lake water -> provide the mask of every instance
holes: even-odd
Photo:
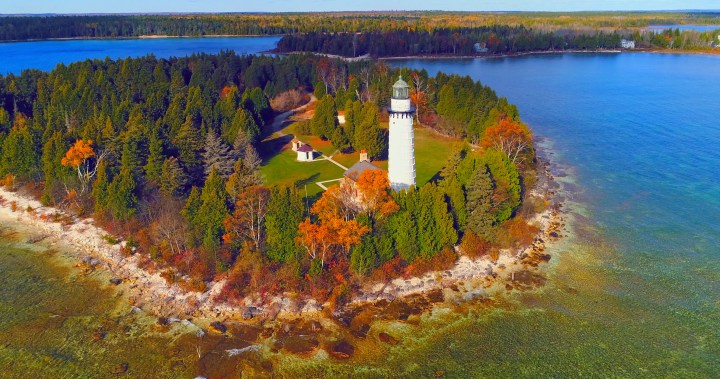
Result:
[[[254,54],[273,49],[280,37],[210,37],[206,38],[159,38],[147,39],[93,40],[64,40],[0,43],[0,74],[13,73],[18,74],[23,70],[29,68],[44,70],[50,70],[60,63],[66,64],[87,59],[93,59],[137,57],[152,54],[160,58],[177,57],[182,57],[196,53],[218,53],[223,50],[233,50],[240,54]]]
[[[720,29],[720,25],[705,25],[699,24],[701,25],[652,25],[645,28],[652,31],[659,32],[657,33],[670,29],[677,29],[681,31],[694,31],[703,32],[712,31]]]
[[[468,75],[487,84],[519,106],[523,119],[529,124],[554,163],[554,171],[566,185],[567,206],[574,216],[573,235],[554,250],[549,284],[541,290],[513,295],[500,308],[470,307],[460,312],[433,312],[418,325],[395,323],[381,326],[393,330],[402,341],[397,347],[381,346],[367,358],[344,363],[320,356],[310,359],[270,354],[277,377],[432,377],[441,373],[450,378],[483,377],[720,377],[720,125],[720,56],[627,53],[544,55],[497,59],[392,61],[393,65]],[[0,298],[0,367],[11,367],[15,377],[105,377],[122,361],[129,363],[131,377],[191,377],[205,372],[194,357],[196,344],[155,335],[143,328],[144,319],[131,314],[126,306],[107,298],[109,292],[90,279],[74,279],[71,270],[50,268],[48,256],[24,248],[0,246],[0,283],[7,294]],[[114,47],[115,41],[52,42],[54,50],[65,48],[67,57],[84,58],[71,48],[89,42],[102,42]],[[91,333],[105,324],[109,335],[104,341],[92,341]],[[237,357],[231,366],[241,371],[243,357]],[[189,39],[177,39],[173,44],[198,43]],[[39,43],[34,43],[36,56],[42,54]],[[187,54],[191,48],[174,46]],[[157,41],[131,41],[140,45]]]

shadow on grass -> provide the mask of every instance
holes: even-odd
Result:
[[[296,181],[294,184],[297,188],[301,189],[305,187],[307,185],[314,185],[315,183],[318,179],[320,175],[319,173],[316,173],[304,179]]]
[[[293,135],[289,134],[276,138],[262,141],[259,146],[258,152],[262,159],[264,164],[282,152],[284,146],[288,144],[294,137]]]

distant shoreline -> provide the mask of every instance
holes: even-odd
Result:
[[[100,40],[130,40],[153,39],[173,39],[196,38],[239,38],[274,37],[280,37],[285,35],[283,34],[256,34],[248,35],[218,34],[216,35],[145,35],[121,37],[70,37],[48,38],[14,40],[1,40],[0,43],[11,43],[34,42],[67,41]]]

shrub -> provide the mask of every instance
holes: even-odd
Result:
[[[470,231],[467,231],[464,236],[461,243],[461,248],[465,255],[471,258],[478,258],[488,254],[491,246],[489,242],[483,238],[478,236],[474,233]]]

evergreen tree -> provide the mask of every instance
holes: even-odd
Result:
[[[201,205],[194,219],[194,223],[199,227],[203,229],[202,238],[203,247],[209,251],[215,251],[220,243],[220,239],[224,232],[223,221],[229,213],[227,206],[227,194],[225,190],[225,184],[221,176],[215,170],[211,170],[203,188],[202,193],[200,197]]]
[[[223,139],[228,143],[233,143],[234,145],[240,133],[243,133],[241,138],[246,138],[245,143],[255,143],[260,135],[260,130],[253,117],[250,113],[241,107],[236,112],[229,127],[223,131]]]
[[[164,160],[162,166],[159,181],[160,191],[168,196],[178,196],[182,193],[186,183],[185,173],[183,172],[182,168],[175,157],[171,157]]]
[[[363,149],[367,150],[369,157],[377,159],[382,157],[387,150],[387,142],[384,134],[379,125],[378,112],[377,107],[373,104],[367,102],[363,108],[361,120],[356,124],[355,131],[355,149],[359,150]]]
[[[376,251],[377,239],[373,234],[368,234],[362,238],[362,242],[353,247],[350,256],[350,265],[353,270],[359,274],[364,275],[368,274],[375,266],[376,262]]]
[[[181,212],[182,215],[185,219],[189,226],[189,229],[187,237],[187,242],[189,246],[196,247],[199,245],[202,240],[202,231],[200,227],[199,216],[199,211],[202,204],[201,193],[197,186],[193,186],[187,199],[184,207]]]
[[[175,137],[173,142],[178,151],[178,159],[188,175],[193,181],[197,180],[201,163],[200,154],[203,147],[201,136],[199,131],[195,126],[191,118],[188,117]]]
[[[477,235],[482,236],[487,239],[491,236],[494,221],[492,200],[493,192],[493,183],[486,165],[483,164],[478,168],[468,184],[466,188],[467,198],[467,228]]]
[[[492,148],[486,150],[482,158],[489,170],[494,184],[495,192],[495,198],[504,199],[494,204],[495,216],[495,221],[499,223],[509,219],[520,204],[521,198],[521,190],[519,174],[516,167],[503,151]]]
[[[18,114],[14,125],[7,136],[3,141],[2,154],[0,158],[0,174],[4,174],[11,173],[21,179],[29,180],[36,179],[39,172],[40,155],[35,145],[33,136],[28,125],[24,117]]]
[[[297,236],[298,226],[304,218],[304,214],[302,200],[296,190],[285,187],[276,187],[272,190],[265,221],[267,235],[268,257],[273,260],[287,263],[296,261],[299,251],[295,241]]]
[[[62,132],[56,131],[48,141],[43,145],[42,161],[45,183],[43,195],[43,203],[49,204],[53,201],[52,197],[55,187],[71,177],[70,169],[62,165],[61,161],[65,153],[69,147],[63,137]]]
[[[213,171],[222,177],[227,177],[233,172],[233,163],[235,159],[230,148],[217,134],[214,130],[210,130],[207,134],[204,149],[202,153],[205,174],[208,175]]]
[[[107,192],[107,205],[114,218],[121,221],[126,221],[136,213],[137,199],[134,193],[136,189],[136,183],[130,169],[126,167],[122,167],[119,174],[113,180],[108,187]]]
[[[315,111],[310,124],[312,133],[317,136],[328,139],[332,138],[334,132],[338,125],[337,116],[334,100],[331,95],[326,95],[318,101]]]
[[[245,150],[243,157],[238,159],[235,163],[233,172],[229,177],[226,184],[226,189],[232,200],[235,201],[239,195],[249,187],[261,184],[262,182],[259,170],[260,164],[261,162],[257,153],[252,145],[248,145]]]
[[[455,225],[458,230],[464,230],[467,222],[467,213],[465,193],[459,181],[455,175],[453,173],[442,182],[443,189],[449,201]]]
[[[156,184],[160,184],[161,176],[162,176],[164,160],[163,142],[158,132],[152,133],[149,143],[149,152],[146,165],[144,167],[145,174],[148,181]]]
[[[454,226],[454,221],[451,213],[449,212],[443,191],[438,187],[432,184],[433,196],[433,215],[435,227],[435,233],[437,240],[437,245],[438,249],[434,252],[436,253],[445,247],[452,247],[457,242],[458,236],[457,231]]]
[[[416,220],[412,217],[412,212],[408,210],[409,211],[401,211],[392,218],[393,228],[395,232],[394,236],[395,240],[395,247],[400,257],[407,262],[413,262],[419,254],[418,237],[418,226]]]
[[[94,200],[94,209],[96,213],[102,214],[108,209],[108,189],[110,182],[107,165],[107,161],[103,159],[98,165],[95,181],[93,185],[91,194]]]

